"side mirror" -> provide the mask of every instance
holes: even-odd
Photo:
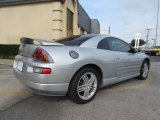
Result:
[[[139,49],[132,48],[135,53],[136,53],[140,52]]]
[[[138,53],[138,50],[134,48],[131,47],[131,50],[128,52],[133,53]]]

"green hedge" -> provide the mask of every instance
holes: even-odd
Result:
[[[3,58],[6,59],[10,59],[14,58],[14,55],[15,57],[18,53],[18,50],[20,45],[8,45],[0,44],[0,58],[3,59]]]

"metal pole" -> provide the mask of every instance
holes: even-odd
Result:
[[[135,40],[135,49],[137,49],[137,37]]]
[[[110,36],[111,29],[110,28],[110,24],[109,27],[108,33]]]
[[[145,29],[149,32],[147,32],[147,36],[145,48],[147,48],[149,39],[147,38],[149,38],[149,34],[150,30],[153,30],[151,29]]]
[[[159,19],[159,0],[158,1],[158,5],[157,18],[156,31],[156,35],[154,43],[154,46],[158,45],[157,44],[158,32]]]

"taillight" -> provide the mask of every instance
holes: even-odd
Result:
[[[34,67],[33,70],[34,73],[43,74],[51,74],[51,69],[49,68],[44,68],[38,67]]]
[[[33,58],[41,61],[48,62],[49,62],[49,56],[43,49],[39,48],[38,48],[34,51],[33,56]]]
[[[51,74],[51,69],[49,68],[42,68],[42,74]]]

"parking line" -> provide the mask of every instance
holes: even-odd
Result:
[[[1,63],[0,64],[1,65],[13,66],[13,64]]]

